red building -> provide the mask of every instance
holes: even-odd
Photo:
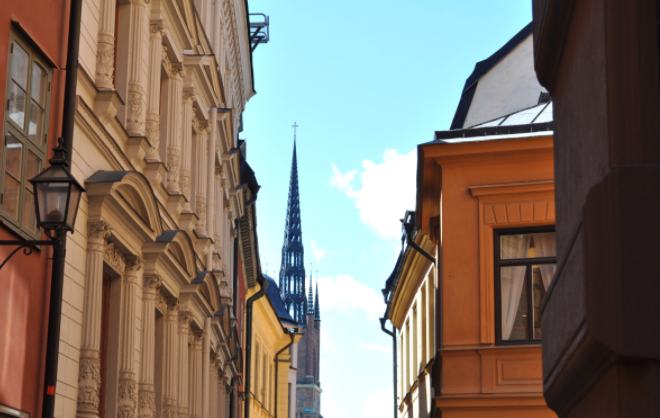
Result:
[[[541,305],[543,325],[543,390],[548,405],[561,418],[660,417],[660,334],[655,330],[660,319],[660,306],[656,296],[660,290],[656,262],[660,241],[660,221],[656,209],[660,199],[660,143],[657,138],[660,127],[660,2],[652,0],[584,0],[569,2],[549,0],[533,0],[535,66],[539,81],[551,93],[554,104],[554,129],[557,271]]]
[[[4,80],[0,87],[5,104],[0,111],[2,119],[2,141],[0,151],[0,240],[21,240],[46,239],[36,224],[31,184],[27,181],[46,167],[62,128],[62,112],[70,0],[31,0],[27,1],[5,1],[0,9],[0,79]],[[41,416],[51,271],[51,248],[43,248],[26,257],[20,250],[0,271],[0,288],[4,297],[0,307],[0,416]],[[0,264],[17,247],[0,245]]]

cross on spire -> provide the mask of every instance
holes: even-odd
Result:
[[[293,123],[295,124],[291,126],[294,128],[294,142],[296,138],[296,129],[299,125],[298,126],[296,122]]]

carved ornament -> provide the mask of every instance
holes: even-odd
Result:
[[[99,352],[95,350],[84,350],[81,354],[78,378],[78,394],[77,403],[78,411],[87,411],[97,413],[99,407],[100,399],[99,395],[101,379],[100,374],[100,363]]]
[[[134,418],[138,399],[137,386],[136,382],[133,380],[123,378],[119,380],[118,389],[118,394],[117,417],[120,418]]]
[[[109,241],[105,247],[104,254],[104,262],[114,269],[116,271],[120,273],[124,272],[125,266],[124,256],[119,250],[115,248],[115,244]]]

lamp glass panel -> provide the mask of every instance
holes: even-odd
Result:
[[[39,204],[39,220],[45,227],[50,229],[57,224],[64,224],[65,220],[65,216],[69,187],[69,183],[61,183],[37,183],[36,187],[37,191],[37,196]]]
[[[70,187],[69,206],[67,216],[67,224],[73,231],[74,223],[78,208],[81,195],[81,191],[75,184],[71,184]]]

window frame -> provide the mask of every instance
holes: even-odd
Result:
[[[7,61],[7,72],[4,101],[4,114],[0,149],[2,154],[0,160],[0,217],[3,224],[16,233],[25,238],[40,239],[42,235],[41,227],[37,224],[34,231],[23,225],[23,200],[26,187],[34,192],[27,179],[27,167],[28,151],[36,156],[40,163],[37,172],[42,172],[46,166],[49,135],[49,123],[51,102],[53,67],[30,39],[20,33],[13,27],[10,31]],[[28,68],[26,84],[26,106],[24,114],[24,121],[29,121],[27,130],[18,126],[9,116],[9,98],[13,75],[12,70],[14,55],[14,44],[18,44],[28,55]],[[5,175],[7,168],[7,158],[8,154],[6,146],[9,135],[22,144],[20,180],[20,192],[18,196],[18,216],[15,220],[5,209]],[[36,62],[46,73],[46,80],[43,123],[43,136],[41,140],[41,147],[29,138],[29,122],[31,116],[33,65]]]
[[[495,318],[495,345],[540,345],[543,339],[534,339],[533,334],[534,330],[533,323],[529,324],[533,316],[529,314],[533,312],[532,285],[532,265],[549,264],[557,264],[557,256],[551,257],[543,257],[500,260],[500,237],[504,235],[514,235],[551,232],[556,233],[555,225],[517,228],[497,229],[493,229],[494,243],[494,256]],[[525,266],[525,281],[527,292],[527,309],[528,313],[527,320],[527,339],[523,340],[502,340],[502,303],[500,273],[501,267],[507,267],[509,266]]]

